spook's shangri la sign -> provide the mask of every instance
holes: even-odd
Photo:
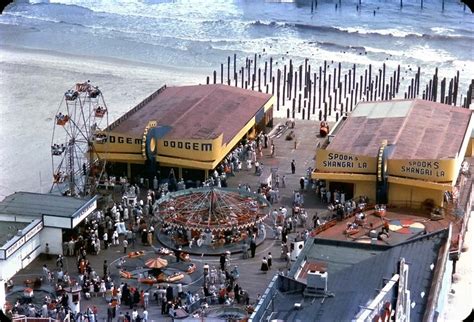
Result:
[[[390,159],[388,163],[388,171],[390,175],[420,179],[437,182],[451,182],[456,179],[456,160],[452,159],[430,160],[427,159],[423,160],[406,160]]]
[[[360,156],[352,154],[344,153],[322,149],[318,149],[316,153],[316,167],[319,171],[328,172],[368,173],[372,174],[376,172],[376,158],[374,157]]]

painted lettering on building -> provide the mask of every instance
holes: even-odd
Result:
[[[334,153],[330,152],[332,153],[328,153],[328,158],[322,162],[323,167],[349,168],[366,169],[368,168],[368,162],[362,161],[356,156],[344,154]]]
[[[128,144],[142,144],[142,139],[138,138],[123,137],[121,136],[109,135],[108,140],[109,143]]]
[[[425,176],[444,177],[445,175],[445,171],[440,169],[440,165],[438,161],[409,161],[407,165],[402,165],[400,169],[401,173],[408,174],[416,174]]]
[[[176,141],[164,140],[163,142],[163,146],[166,147],[180,149],[198,151],[206,151],[204,152],[212,151],[212,143],[208,143],[188,142]]]

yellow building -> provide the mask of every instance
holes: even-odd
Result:
[[[316,151],[316,163],[312,178],[325,180],[331,192],[335,190],[344,191],[347,199],[360,196],[368,196],[370,202],[389,204],[411,207],[418,207],[428,199],[433,200],[436,206],[443,206],[445,200],[455,200],[458,194],[457,183],[464,158],[472,156],[473,147],[471,135],[473,130],[473,115],[471,110],[417,99],[359,103],[353,112],[336,126],[325,144]]]
[[[176,175],[188,179],[207,179],[208,171],[214,169],[243,138],[263,129],[272,122],[274,99],[271,95],[224,85],[195,85],[197,86],[162,87],[109,126],[106,131],[106,139],[95,142],[94,147],[101,158],[113,165],[112,173],[119,175],[153,177],[159,170],[162,177],[166,177],[172,167]]]

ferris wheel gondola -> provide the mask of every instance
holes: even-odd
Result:
[[[82,197],[96,192],[98,184],[105,175],[105,163],[104,152],[98,153],[95,148],[95,144],[105,143],[107,137],[108,119],[108,109],[100,89],[88,82],[78,83],[72,88],[66,91],[56,114],[54,123],[51,147],[53,179],[52,192],[57,192],[66,195]]]

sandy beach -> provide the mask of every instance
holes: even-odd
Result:
[[[0,105],[8,108],[0,109],[1,124],[0,129],[0,161],[2,165],[0,173],[0,198],[19,190],[29,190],[47,192],[51,186],[51,156],[49,148],[54,124],[53,119],[61,102],[63,93],[77,82],[91,81],[100,86],[109,109],[111,122],[164,84],[171,85],[195,84],[202,82],[202,72],[198,70],[193,74],[188,70],[184,70],[138,64],[117,60],[102,60],[43,51],[2,47],[0,49],[0,85],[2,89],[0,93]]]

